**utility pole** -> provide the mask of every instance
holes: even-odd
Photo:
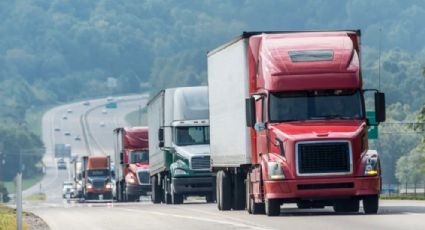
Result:
[[[18,172],[16,178],[16,222],[17,230],[22,230],[22,154],[20,150],[19,153],[19,159]]]
[[[138,116],[138,124],[141,125],[141,117],[142,109],[141,105],[139,105]]]

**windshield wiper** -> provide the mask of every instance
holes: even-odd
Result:
[[[355,118],[345,116],[338,114],[330,114],[328,115],[313,117],[310,118],[314,120],[323,119],[339,119],[348,120],[353,119]]]

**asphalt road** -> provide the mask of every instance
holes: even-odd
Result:
[[[118,109],[108,109],[106,114],[102,112],[105,99],[92,100],[90,106],[83,106],[81,102],[58,107],[53,109],[46,113],[43,119],[43,139],[47,148],[44,161],[47,166],[46,176],[41,183],[26,191],[24,197],[36,192],[41,191],[47,194],[47,200],[41,202],[25,201],[24,209],[31,211],[45,220],[52,229],[185,229],[321,229],[425,229],[425,201],[382,201],[378,215],[350,214],[335,214],[331,208],[312,210],[299,210],[293,205],[283,205],[281,209],[281,215],[277,217],[269,217],[262,215],[250,215],[245,211],[231,211],[219,212],[215,204],[207,204],[201,199],[192,198],[181,205],[153,205],[147,196],[139,203],[118,203],[108,202],[78,203],[62,199],[61,192],[62,181],[69,179],[70,173],[66,170],[57,170],[53,154],[54,143],[68,143],[72,145],[73,153],[81,155],[88,155],[84,140],[78,141],[74,139],[77,134],[84,139],[81,123],[81,117],[87,116],[88,131],[92,134],[87,136],[92,154],[111,154],[113,150],[112,131],[115,127],[126,125],[124,117],[127,113],[138,109],[139,105],[145,106],[146,97],[130,97],[131,101],[118,102]],[[63,132],[70,132],[71,136],[65,136]],[[67,113],[68,109],[72,109],[72,113]],[[62,116],[68,116],[65,121]],[[60,127],[60,131],[53,130]]]

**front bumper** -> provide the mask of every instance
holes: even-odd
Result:
[[[214,191],[215,189],[215,179],[212,175],[207,177],[188,177],[172,178],[172,183],[174,187],[174,192],[180,194],[185,194],[204,195],[208,194]]]
[[[92,189],[87,188],[87,193],[97,194],[101,194],[112,193],[112,189],[110,188],[99,189],[91,188]]]
[[[151,184],[142,184],[144,185],[136,184],[126,184],[126,193],[130,195],[147,195],[148,192],[151,192]]]
[[[344,197],[350,197],[370,195],[378,195],[380,192],[381,179],[378,177],[367,177],[345,178],[317,179],[303,179],[291,180],[269,181],[264,181],[265,194],[265,198],[270,199],[326,199]]]

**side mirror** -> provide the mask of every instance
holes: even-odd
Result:
[[[162,141],[160,141],[158,145],[160,147],[158,148],[163,148],[164,146],[164,142]]]
[[[246,115],[246,123],[247,127],[254,128],[256,122],[255,115],[255,99],[254,97],[250,97],[245,99]]]
[[[158,133],[158,138],[159,142],[163,142],[164,140],[164,129],[163,128],[159,128]]]
[[[381,92],[375,92],[374,98],[375,96],[375,106],[376,118],[376,122],[384,122],[386,119],[385,99],[385,94]]]

